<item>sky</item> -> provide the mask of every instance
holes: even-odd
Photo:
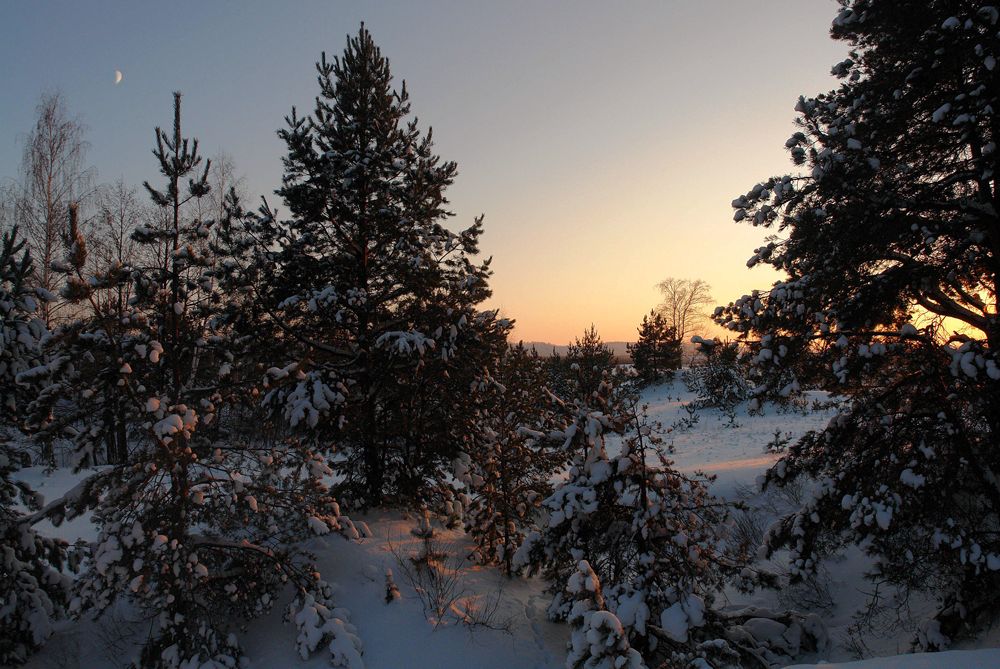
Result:
[[[485,1],[257,1],[87,2],[0,2],[0,92],[0,180],[16,179],[24,139],[41,93],[58,91],[87,128],[88,159],[105,183],[121,178],[135,186],[158,177],[151,150],[154,128],[171,122],[171,91],[184,92],[184,132],[198,137],[204,154],[229,153],[253,198],[264,194],[275,205],[284,147],[276,134],[293,106],[308,111],[317,92],[314,66],[322,51],[336,55],[363,20],[389,60],[397,82],[405,81],[422,128],[433,127],[437,152],[460,167],[449,194],[455,230],[486,214],[482,252],[493,257],[492,306],[516,321],[515,338],[566,344],[593,323],[606,341],[632,340],[641,317],[660,302],[656,284],[667,277],[707,280],[717,303],[723,304],[776,279],[766,268],[747,269],[745,263],[768,231],[733,223],[730,202],[762,179],[793,170],[783,144],[793,131],[796,99],[834,88],[830,67],[844,58],[848,47],[827,37],[837,6],[833,0]],[[114,85],[115,69],[123,71],[122,83]]]

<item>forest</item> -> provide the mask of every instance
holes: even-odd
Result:
[[[87,164],[84,131],[58,93],[43,96],[25,142],[20,179],[0,191],[0,667],[124,666],[179,669],[321,666],[355,669],[399,666],[380,654],[396,633],[438,654],[412,667],[564,666],[568,669],[754,669],[918,651],[930,664],[871,664],[864,667],[1000,666],[996,631],[1000,613],[1000,183],[998,175],[1000,8],[955,0],[840,0],[830,32],[848,54],[834,69],[836,89],[798,99],[788,175],[766,176],[732,201],[733,223],[767,231],[747,264],[771,266],[782,278],[715,308],[704,281],[667,278],[659,287],[665,299],[638,322],[627,360],[615,355],[592,324],[557,355],[516,341],[512,316],[488,307],[492,261],[481,252],[484,218],[456,228],[446,192],[459,175],[411,111],[410,95],[364,23],[335,54],[318,56],[314,107],[284,118],[281,186],[270,196],[251,197],[228,156],[204,157],[178,91],[150,136],[158,182],[98,184]],[[72,634],[103,650],[100,662],[62,642]],[[741,453],[698,459],[702,454],[727,445]]]

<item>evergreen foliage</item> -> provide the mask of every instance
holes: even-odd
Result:
[[[750,264],[765,263],[787,275],[769,290],[755,292],[716,312],[716,322],[757,341],[754,361],[771,395],[780,399],[784,387],[799,380],[801,365],[812,355],[827,367],[825,386],[847,397],[848,403],[826,429],[806,436],[767,474],[768,485],[779,485],[805,474],[820,481],[816,493],[799,512],[784,519],[767,537],[768,551],[789,548],[795,576],[809,575],[830,550],[858,543],[875,560],[871,576],[877,583],[898,586],[902,595],[923,590],[940,602],[915,641],[923,648],[939,648],[997,618],[1000,581],[1000,378],[997,262],[1000,257],[1000,186],[997,182],[996,117],[1000,96],[996,70],[1000,49],[1000,12],[991,5],[950,0],[843,0],[831,34],[851,47],[848,58],[832,68],[842,82],[836,90],[797,102],[799,130],[785,143],[802,175],[768,178],[734,201],[735,219],[775,230],[776,236],[755,252]]]
[[[569,577],[566,586],[566,598],[573,602],[567,621],[573,629],[565,666],[569,669],[645,669],[641,656],[629,646],[627,635],[617,617],[605,609],[599,580],[587,561],[582,559],[578,564],[576,572]]]
[[[606,375],[615,368],[614,353],[602,340],[593,324],[584,332],[582,337],[578,337],[569,345],[565,356],[554,355],[549,359],[550,377],[550,388],[557,395],[564,398],[573,397],[586,402],[593,397],[604,381]]]
[[[665,456],[656,427],[646,419],[630,385],[607,374],[589,402],[556,400],[562,425],[547,434],[566,452],[572,463],[567,477],[542,504],[547,516],[541,530],[530,533],[514,558],[514,568],[543,573],[553,596],[548,615],[555,620],[572,620],[576,631],[566,666],[585,666],[588,657],[599,663],[611,649],[632,661],[632,648],[648,663],[673,661],[679,665],[708,656],[719,660],[717,667],[730,666],[741,659],[760,661],[765,652],[753,642],[731,644],[728,629],[735,624],[712,608],[714,599],[728,581],[741,583],[747,558],[724,535],[730,505],[709,495],[705,477],[680,473]],[[592,619],[581,613],[576,582],[582,559],[586,561],[595,581],[603,586],[601,599],[588,605],[593,609],[602,608],[611,615]],[[619,453],[609,456],[606,437],[614,433],[620,440]],[[588,648],[582,639],[602,639],[597,648]]]
[[[35,370],[49,383],[31,407],[39,432],[73,434],[78,468],[95,462],[112,429],[121,430],[121,444],[129,447],[117,464],[96,472],[48,510],[55,522],[92,507],[101,534],[92,549],[89,568],[77,582],[71,610],[98,616],[123,597],[150,616],[152,627],[137,663],[141,667],[237,666],[242,655],[231,629],[232,621],[261,615],[271,607],[286,584],[293,583],[301,593],[294,609],[300,612],[318,597],[323,588],[308,557],[291,546],[302,537],[334,531],[356,533],[320,480],[332,472],[319,454],[262,440],[245,442],[225,428],[225,412],[238,410],[243,394],[229,379],[238,348],[215,315],[222,298],[211,275],[218,261],[205,246],[212,223],[185,216],[186,206],[208,192],[197,144],[181,135],[180,94],[175,94],[173,132],[156,131],[156,156],[168,184],[162,191],[146,184],[154,203],[165,210],[170,225],[160,228],[139,227],[134,234],[138,244],[167,248],[165,264],[117,266],[107,273],[87,274],[87,246],[72,209],[66,258],[58,267],[67,276],[63,295],[70,303],[87,304],[86,317],[60,330],[50,342],[48,362]],[[94,292],[130,281],[132,295],[126,315],[104,309]],[[67,399],[73,411],[55,411]]]
[[[751,369],[737,342],[722,342],[716,339],[708,340],[697,336],[693,338],[703,358],[690,366],[681,376],[686,388],[697,396],[696,404],[699,408],[712,407],[730,411],[738,404],[748,399],[754,387],[749,378]]]
[[[464,231],[453,233],[443,225],[450,216],[445,191],[456,175],[457,166],[434,155],[431,132],[422,133],[412,118],[406,86],[394,90],[389,65],[363,25],[339,57],[317,63],[320,91],[312,116],[302,118],[294,109],[280,135],[288,147],[281,195],[292,216],[282,221],[265,205],[257,215],[236,211],[226,236],[236,260],[229,269],[228,284],[252,295],[257,316],[250,326],[276,344],[257,356],[266,377],[266,402],[304,437],[336,445],[347,461],[341,469],[343,497],[355,504],[376,505],[388,499],[414,506],[437,494],[462,441],[452,406],[503,351],[509,323],[475,307],[488,296],[489,261],[474,263],[483,226],[481,218]]]
[[[41,357],[40,344],[47,331],[37,312],[39,304],[38,294],[31,288],[33,263],[15,226],[0,237],[0,665],[11,666],[24,662],[51,634],[53,621],[64,611],[70,584],[70,578],[62,572],[67,560],[67,547],[64,541],[42,537],[31,526],[43,517],[41,496],[13,476],[29,459],[16,434],[24,408],[26,385],[31,375],[25,373],[36,366]]]
[[[826,635],[817,616],[720,605],[725,589],[788,583],[753,566],[748,544],[730,533],[732,504],[709,495],[710,476],[676,470],[637,392],[681,365],[681,344],[710,294],[705,281],[665,279],[663,307],[644,316],[631,352],[635,374],[622,370],[592,324],[562,355],[546,360],[506,341],[514,325],[481,305],[490,297],[490,259],[478,259],[483,217],[454,233],[446,192],[458,174],[412,117],[406,84],[395,87],[389,64],[363,24],[340,56],[316,64],[319,93],[307,117],[293,109],[279,135],[287,150],[279,195],[288,212],[245,210],[235,189],[215,193],[210,183],[235,184],[230,164],[215,175],[181,128],[181,95],[175,93],[172,129],[156,129],[154,155],[166,185],[144,185],[159,215],[133,227],[138,209],[123,182],[99,204],[111,235],[97,253],[76,201],[91,188],[81,131],[54,96],[45,98],[26,148],[24,191],[10,201],[41,262],[34,264],[16,227],[0,236],[0,665],[21,665],[50,635],[64,614],[102,616],[123,601],[150,624],[133,666],[176,669],[246,667],[236,631],[286,597],[301,659],[325,647],[331,666],[363,669],[363,643],[302,543],[320,534],[363,535],[340,508],[391,505],[423,511],[413,534],[424,541],[412,563],[439,582],[435,618],[458,602],[458,572],[441,564],[431,512],[471,535],[475,559],[507,574],[540,573],[552,598],[548,614],[572,627],[566,669],[775,667],[801,651],[822,651]],[[797,103],[799,130],[785,144],[799,173],[768,178],[734,200],[735,217],[772,233],[749,261],[781,271],[783,279],[715,311],[714,321],[739,336],[737,342],[693,338],[705,358],[681,376],[701,407],[761,409],[763,401],[792,402],[805,386],[826,389],[841,403],[832,421],[789,446],[777,430],[771,446],[784,454],[764,477],[764,487],[798,485],[802,506],[763,530],[762,560],[780,554],[793,582],[810,581],[830,555],[855,545],[868,555],[876,593],[890,586],[899,604],[915,593],[932,603],[913,644],[935,651],[1000,621],[1000,209],[996,109],[1000,108],[1000,8],[957,0],[841,0],[831,36],[850,45],[849,57],[833,67],[837,89]],[[76,472],[100,465],[62,498],[48,504],[20,479],[29,460],[22,429],[42,444],[71,440]],[[92,511],[99,538],[74,549],[33,529],[44,520],[57,524]],[[387,604],[402,596],[389,569],[383,584]],[[426,604],[436,596],[415,578],[408,580]]]
[[[19,383],[18,377],[37,365],[41,359],[40,342],[48,333],[43,321],[36,313],[41,302],[48,296],[46,292],[32,289],[33,262],[16,227],[5,230],[0,238],[0,316],[0,394],[0,407],[3,411],[1,424],[5,426],[17,425],[25,410],[30,391],[23,376]]]
[[[467,488],[470,501],[465,517],[465,525],[476,544],[475,558],[480,562],[498,564],[504,572],[510,574],[513,557],[527,533],[535,528],[538,508],[551,491],[551,479],[565,460],[564,455],[551,447],[544,435],[551,425],[544,364],[537,354],[529,354],[521,344],[509,348],[492,374],[481,379],[475,398],[473,426],[463,452],[456,463],[456,476]]]
[[[628,350],[632,357],[634,367],[640,379],[645,383],[653,383],[659,381],[667,372],[681,368],[681,341],[673,327],[668,326],[665,317],[654,309],[648,316],[644,316],[638,331],[638,339],[635,344],[628,344]]]

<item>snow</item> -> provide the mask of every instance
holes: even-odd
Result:
[[[12,478],[29,484],[33,490],[41,495],[43,499],[50,502],[59,498],[94,473],[93,469],[74,474],[69,468],[58,468],[48,473],[45,467],[35,466],[18,470]],[[66,538],[72,541],[79,539],[90,542],[97,540],[98,532],[92,521],[91,514],[88,513],[65,521],[57,528],[45,519],[34,526],[41,535]]]
[[[782,413],[769,406],[761,416],[749,416],[748,411],[749,402],[736,406],[734,422],[720,409],[703,409],[698,412],[698,421],[692,428],[672,427],[688,414],[683,408],[696,398],[684,388],[679,379],[672,384],[654,387],[646,390],[641,399],[647,404],[650,418],[661,423],[665,430],[671,430],[664,436],[668,445],[673,445],[674,451],[670,456],[679,470],[687,472],[700,471],[716,477],[712,493],[731,498],[739,487],[754,483],[755,479],[779,459],[779,455],[765,452],[764,445],[773,440],[776,431],[789,437],[793,442],[807,431],[824,427],[832,414],[826,411],[812,412],[805,415],[794,413]],[[808,403],[828,400],[826,393],[807,392],[803,395]]]
[[[319,566],[325,578],[340,585],[334,597],[338,606],[350,610],[350,621],[364,643],[363,665],[368,669],[420,668],[463,669],[474,666],[486,669],[548,669],[562,666],[569,629],[564,625],[549,622],[544,618],[548,599],[541,591],[542,583],[536,579],[506,579],[491,568],[467,562],[460,570],[460,581],[465,593],[455,604],[462,613],[483,611],[496,591],[502,590],[501,607],[496,617],[499,623],[511,617],[511,633],[466,625],[453,615],[436,625],[425,613],[419,598],[405,578],[397,557],[419,552],[423,540],[409,533],[418,519],[401,517],[397,514],[379,514],[363,517],[375,536],[354,544],[332,534],[312,540],[308,547],[319,556]],[[255,667],[329,667],[329,659],[317,653],[307,661],[295,661],[290,640],[295,631],[281,624],[281,612],[276,609],[269,617],[253,622],[242,641]],[[436,529],[436,537],[447,552],[455,556],[465,556],[473,547],[460,531]],[[392,570],[401,597],[386,604],[386,580],[368,576],[373,565],[382,574]]]
[[[747,631],[756,639],[764,641],[776,641],[782,639],[788,627],[778,621],[767,618],[750,618],[741,626]]]
[[[912,469],[906,468],[900,473],[900,480],[905,484],[916,489],[924,485],[925,481],[925,476],[915,473]]]
[[[359,529],[356,540],[347,540],[316,516],[308,521],[316,534],[304,547],[316,555],[323,579],[334,585],[331,605],[314,601],[294,612],[291,624],[282,621],[293,594],[289,592],[263,617],[250,622],[238,638],[253,667],[394,669],[399,667],[446,669],[553,669],[564,666],[571,626],[548,621],[546,611],[551,599],[539,578],[505,578],[494,568],[465,559],[475,548],[464,532],[434,526],[435,541],[448,555],[443,565],[457,576],[458,590],[443,617],[427,611],[421,595],[407,577],[408,556],[421,552],[424,540],[410,532],[423,520],[397,511],[351,517]],[[687,472],[702,471],[715,477],[712,492],[733,499],[755,492],[754,481],[780,457],[763,448],[778,432],[794,441],[807,430],[821,428],[831,419],[830,411],[782,412],[766,405],[762,416],[748,416],[746,403],[737,406],[732,418],[719,410],[701,410],[696,423],[686,429],[677,422],[689,416],[684,407],[695,398],[678,382],[649,388],[642,394],[652,419],[662,422],[678,468]],[[833,643],[821,656],[805,657],[794,669],[982,669],[1000,667],[1000,648],[890,657],[855,662],[841,642],[868,585],[859,576],[871,563],[854,548],[828,566],[831,590],[837,593],[838,606],[821,614]],[[26,666],[30,669],[54,667],[105,669],[121,666],[141,644],[143,627],[124,606],[102,621],[57,622],[52,639]],[[685,639],[690,628],[703,624],[705,603],[690,595],[649,624],[661,625],[672,638]],[[39,467],[17,472],[51,501],[93,472],[74,474],[60,468],[48,475]],[[67,539],[93,541],[98,537],[88,515],[54,526],[42,521],[37,530]],[[755,637],[781,639],[787,629],[783,623],[763,617],[752,617],[742,626]],[[779,609],[781,593],[763,591],[749,596],[728,592],[732,605]],[[616,620],[597,618],[606,633],[626,619],[648,618],[649,612],[622,600]],[[870,646],[886,655],[906,651],[911,635],[905,632]],[[183,429],[182,416],[171,414],[161,430]],[[922,478],[916,470],[906,469],[900,477],[916,488]],[[891,508],[881,506],[871,521],[879,523],[891,521]],[[1000,556],[982,555],[985,569],[1000,569]],[[807,393],[808,402],[828,400],[825,394]],[[114,556],[100,554],[95,565],[99,568]],[[116,636],[115,655],[109,652],[107,639]],[[588,590],[598,585],[581,580],[576,586]],[[611,439],[607,448],[612,457],[618,449]]]
[[[979,669],[995,669],[1000,666],[1000,649],[981,649],[968,651],[950,651],[938,653],[918,653],[835,664],[822,662],[817,664],[798,664],[787,667],[786,669]]]
[[[942,121],[947,113],[951,110],[951,103],[945,103],[933,112],[932,116],[932,120],[934,123],[938,123]]]
[[[687,641],[688,620],[686,615],[680,602],[676,602],[662,612],[660,619],[660,625],[668,637],[673,640],[682,643]]]

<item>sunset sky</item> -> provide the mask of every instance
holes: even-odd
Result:
[[[744,267],[764,232],[733,223],[730,201],[763,178],[792,169],[782,144],[793,131],[794,105],[799,94],[815,94],[835,86],[829,69],[847,50],[826,35],[838,5],[830,0],[602,2],[184,2],[42,2],[0,4],[0,63],[0,180],[14,179],[40,93],[59,90],[88,128],[89,158],[102,182],[122,177],[133,185],[156,177],[152,127],[170,123],[172,90],[183,91],[185,131],[200,138],[204,154],[230,153],[252,196],[271,195],[280,180],[283,146],[275,134],[293,105],[308,111],[316,91],[314,64],[323,50],[338,54],[363,19],[390,60],[397,81],[406,80],[421,127],[433,126],[438,153],[459,163],[459,177],[450,191],[456,229],[485,213],[484,253],[494,257],[493,304],[517,321],[517,338],[565,343],[593,322],[606,340],[632,339],[641,316],[659,301],[655,284],[667,276],[706,279],[720,304],[774,280],[764,271]],[[115,69],[123,71],[123,82],[114,85]]]

